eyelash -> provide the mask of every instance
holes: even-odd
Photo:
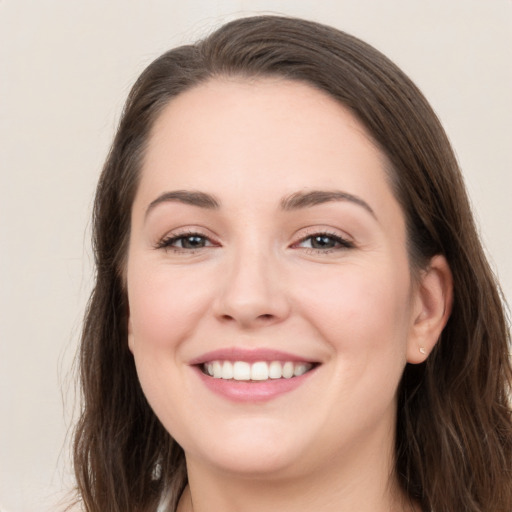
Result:
[[[211,239],[207,236],[199,232],[192,231],[178,234],[165,237],[158,242],[155,247],[157,249],[171,250],[177,253],[193,253],[206,247],[215,247],[217,244],[211,242]],[[172,246],[177,242],[186,240],[195,237],[203,239],[206,243],[210,242],[210,245],[208,245],[196,248],[188,248]]]
[[[292,247],[296,247],[305,242],[309,240],[313,241],[315,238],[318,239],[322,238],[331,240],[337,246],[327,248],[319,249],[321,248],[308,247],[304,248],[308,253],[313,254],[327,254],[336,251],[351,249],[355,247],[353,243],[337,234],[323,231],[308,233],[305,237],[301,238],[298,242],[294,243]]]
[[[192,254],[205,248],[210,247],[218,247],[219,245],[211,240],[208,236],[200,232],[191,231],[165,237],[158,242],[155,246],[156,249],[163,249],[167,251],[172,251],[176,253],[185,253]],[[321,231],[319,232],[313,232],[302,238],[290,246],[293,248],[301,248],[299,246],[307,241],[321,238],[330,240],[336,246],[327,248],[303,247],[309,254],[327,254],[336,251],[354,248],[355,246],[352,242],[336,234],[328,232]],[[192,238],[194,237],[202,239],[206,245],[194,248],[177,247],[172,244]]]

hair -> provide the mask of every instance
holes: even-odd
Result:
[[[155,416],[143,394],[127,342],[127,296],[123,277],[130,230],[130,214],[151,129],[165,106],[180,93],[216,77],[262,78],[275,77],[310,84],[343,104],[361,122],[387,158],[392,187],[406,218],[411,268],[423,269],[434,255],[444,254],[453,273],[454,301],[451,316],[434,350],[424,364],[406,366],[398,391],[395,461],[396,475],[404,491],[426,511],[509,512],[512,508],[512,424],[510,398],[512,371],[509,356],[510,333],[500,289],[487,262],[477,233],[460,170],[443,128],[421,92],[401,70],[373,47],[343,32],[311,21],[275,16],[259,16],[231,21],[195,45],[181,46],[160,56],[144,70],[129,94],[115,138],[99,180],[93,212],[93,243],[97,277],[86,313],[79,356],[83,408],[74,436],[74,460],[78,495],[86,511],[154,511],[164,492],[170,492],[170,510],[174,510],[187,481],[184,453]]]

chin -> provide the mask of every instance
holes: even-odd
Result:
[[[285,434],[281,429],[271,428],[252,428],[244,431],[239,429],[236,433],[231,432],[216,439],[210,437],[206,439],[203,445],[190,450],[185,449],[187,461],[191,458],[195,461],[209,466],[226,473],[232,473],[238,477],[249,478],[265,478],[283,476],[287,476],[294,472],[294,468],[302,466],[301,456],[305,451],[302,441],[289,433],[289,429]]]
[[[256,480],[274,479],[281,477],[284,478],[296,472],[297,466],[296,458],[283,453],[276,453],[262,452],[262,450],[249,450],[247,448],[241,452],[239,450],[233,451],[226,451],[205,461],[210,466],[223,473],[231,474],[237,478]]]

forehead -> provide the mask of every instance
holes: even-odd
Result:
[[[240,145],[244,136],[249,155],[258,153],[258,146],[251,143],[250,137],[261,145],[282,146],[289,144],[310,141],[303,149],[308,149],[313,145],[320,150],[339,144],[341,137],[351,144],[364,145],[377,156],[382,157],[367,131],[345,106],[327,94],[306,83],[278,78],[249,79],[237,77],[212,79],[182,93],[169,102],[155,122],[150,135],[149,153],[162,154],[162,147],[172,140],[186,145],[180,146],[181,151],[191,151],[198,155],[196,143],[208,144],[202,148],[213,151]]]
[[[223,78],[208,81],[177,96],[163,110],[152,129],[143,165],[140,195],[147,195],[146,200],[151,201],[151,195],[170,189],[202,189],[216,195],[226,194],[235,188],[237,196],[265,197],[269,199],[274,193],[276,202],[283,195],[310,188],[321,189],[344,188],[348,193],[371,195],[373,190],[381,193],[372,199],[378,209],[380,202],[393,198],[386,174],[386,159],[361,124],[348,109],[327,94],[304,83],[276,78],[255,79]]]

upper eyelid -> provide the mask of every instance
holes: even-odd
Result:
[[[181,227],[174,228],[168,231],[162,236],[158,237],[158,240],[162,240],[167,239],[184,237],[194,235],[202,236],[211,240],[217,240],[219,239],[218,235],[209,229],[203,228],[196,226],[185,226]]]
[[[340,245],[339,249],[347,249],[355,247],[355,244],[351,241],[345,238],[340,236],[327,233],[317,233],[300,238],[297,242],[293,242],[292,246],[296,246],[316,236],[326,236],[329,238],[331,238]],[[328,252],[333,250],[336,248],[328,248],[324,249],[314,248],[307,248],[305,249],[323,252]]]
[[[210,242],[212,247],[218,246],[219,242],[215,240],[215,238],[210,235],[206,234],[203,230],[191,228],[184,228],[186,229],[168,232],[167,234],[157,240],[153,245],[157,249],[165,249],[171,247],[170,243],[184,238],[192,236],[198,236],[204,238]],[[187,249],[175,247],[176,250],[186,252],[192,249]],[[194,250],[199,250],[203,248],[198,248]]]
[[[325,235],[335,237],[351,243],[355,243],[353,237],[346,232],[342,230],[331,227],[315,226],[312,226],[298,230],[294,236],[295,241],[300,241],[316,235]]]

